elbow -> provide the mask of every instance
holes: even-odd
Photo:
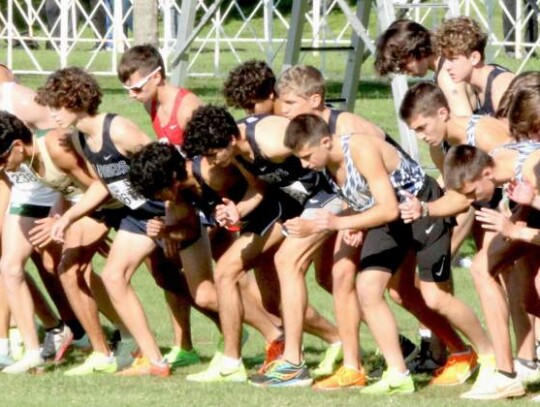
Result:
[[[397,220],[400,216],[400,211],[398,205],[393,205],[385,208],[383,213],[384,217],[384,222],[387,223]]]

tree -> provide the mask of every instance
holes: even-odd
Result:
[[[147,43],[157,46],[159,45],[158,34],[158,2],[155,0],[133,0],[134,16],[134,41],[135,45]]]

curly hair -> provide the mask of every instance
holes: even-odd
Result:
[[[230,144],[232,139],[239,137],[240,133],[237,125],[231,114],[223,106],[209,105],[202,106],[197,108],[188,122],[185,129],[183,150],[189,158],[199,155],[206,155],[212,149],[218,149],[225,148]]]
[[[99,106],[102,100],[102,93],[99,85],[95,78],[90,74],[82,69],[77,67],[70,67],[58,70],[49,76],[44,86],[40,87],[37,91],[35,100],[38,104],[58,109],[65,108],[71,111],[79,113],[86,113],[92,116],[97,114]]]
[[[540,72],[536,71],[526,71],[528,72],[523,72],[514,77],[500,101],[495,116],[497,118],[507,118],[509,108],[515,98],[516,94],[521,90],[528,87],[536,87],[540,86]]]
[[[326,86],[324,78],[321,72],[315,67],[308,65],[295,65],[284,71],[278,80],[276,88],[279,95],[283,94],[287,92],[291,92],[300,97],[309,97],[318,94],[324,100],[325,96]]]
[[[181,181],[185,180],[187,176],[185,165],[185,160],[177,148],[171,144],[158,142],[154,142],[144,146],[131,157],[130,170],[128,177],[130,183],[132,187],[136,192],[149,199],[155,199],[161,191],[171,188],[176,180]]]
[[[405,66],[411,59],[420,60],[431,56],[437,53],[435,37],[430,31],[420,24],[414,21],[403,19],[394,21],[379,37],[376,44],[376,52],[374,66],[377,73],[382,76],[403,71]]]
[[[431,117],[435,115],[439,108],[443,107],[450,111],[450,108],[447,100],[444,94],[440,88],[434,84],[429,82],[419,82],[408,89],[401,104],[399,113],[402,120],[406,122],[420,115],[427,117]]]
[[[165,66],[164,61],[158,49],[152,45],[148,44],[133,46],[124,53],[118,65],[117,72],[118,77],[121,83],[125,83],[130,78],[133,73],[140,70],[142,75],[147,74],[161,67],[160,73],[163,79],[165,78]]]
[[[4,154],[8,151],[15,140],[20,140],[25,144],[31,144],[32,140],[32,134],[28,127],[18,118],[14,115],[5,111],[0,111],[0,155]]]
[[[273,71],[266,62],[258,60],[249,60],[231,70],[227,78],[224,83],[223,92],[227,105],[232,107],[246,109],[253,109],[255,103],[261,101],[268,99],[275,93],[275,88],[276,78]]]
[[[483,32],[478,23],[469,17],[462,16],[445,20],[443,22],[436,33],[437,42],[440,54],[446,58],[451,59],[461,55],[468,57],[475,51],[479,52],[483,61],[485,54],[485,48],[487,44],[487,34]]]
[[[518,141],[530,139],[533,134],[540,132],[540,86],[531,86],[520,89],[515,95],[512,102],[508,108],[508,119],[510,131],[513,137]]]

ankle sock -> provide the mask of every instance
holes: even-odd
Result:
[[[517,377],[517,376],[516,372],[512,372],[512,373],[500,370],[497,370],[497,372],[511,379],[513,379]]]

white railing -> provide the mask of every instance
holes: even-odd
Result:
[[[117,54],[122,52],[132,41],[128,23],[132,12],[131,0],[101,0],[89,1],[94,6],[89,9],[79,0],[7,0],[6,10],[0,10],[0,40],[6,44],[5,53],[1,60],[18,73],[34,73],[47,74],[60,67],[77,64],[98,75],[114,75],[116,71]],[[249,12],[239,6],[236,0],[225,1],[210,23],[191,46],[189,74],[193,76],[210,75],[223,75],[227,70],[226,63],[231,64],[231,57],[224,58],[224,54],[232,55],[234,64],[249,58],[257,57],[272,61],[283,51],[288,22],[280,0],[259,0]],[[496,57],[507,48],[523,61],[519,69],[525,68],[539,41],[525,42],[523,38],[528,23],[539,18],[538,7],[540,1],[532,1],[533,7],[523,7],[524,0],[516,0],[516,10],[507,10],[503,0],[460,0],[461,13],[477,19],[490,34],[489,58]],[[313,0],[311,10],[306,16],[306,20],[311,27],[310,34],[302,40],[313,45],[348,44],[351,29],[345,17],[341,16],[335,0]],[[173,56],[175,45],[174,23],[180,12],[180,1],[168,0],[159,0],[161,38],[160,45],[163,55],[168,59]],[[415,9],[409,16],[429,26],[437,23],[440,19],[432,9]],[[501,12],[494,16],[497,7],[506,15],[514,27],[515,39],[510,41],[513,31],[503,34]],[[197,7],[202,11],[206,11],[212,2],[208,0],[197,0]],[[378,33],[372,31],[370,38],[375,38]]]

